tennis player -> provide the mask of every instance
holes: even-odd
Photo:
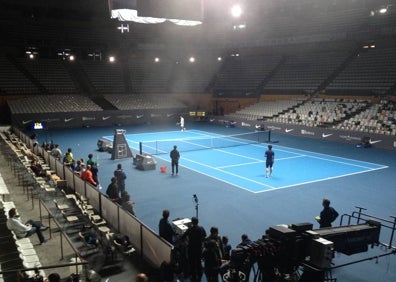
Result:
[[[268,148],[265,153],[266,161],[266,178],[270,177],[272,174],[273,167],[274,161],[274,157],[275,155],[273,150],[272,152],[272,145],[268,145]]]
[[[185,124],[184,117],[180,115],[180,122],[179,122],[181,129],[181,131],[185,131]]]

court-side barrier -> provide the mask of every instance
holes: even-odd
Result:
[[[13,132],[36,154],[42,156],[51,169],[59,176],[66,181],[69,189],[87,198],[95,211],[103,218],[107,221],[108,225],[112,228],[112,232],[124,234],[128,236],[141,258],[155,267],[159,268],[163,262],[169,263],[171,259],[171,253],[173,246],[164,240],[154,231],[147,226],[140,220],[123,209],[119,205],[114,203],[92,185],[84,181],[65,166],[46,151],[38,144],[34,146],[34,141],[28,136],[14,127]]]
[[[303,125],[295,124],[277,123],[266,121],[248,121],[240,119],[232,119],[233,123],[235,127],[251,129],[253,130],[263,127],[266,131],[270,131],[275,134],[289,135],[307,138],[317,139],[325,141],[333,141],[353,145],[351,146],[356,146],[361,143],[364,138],[370,141],[371,146],[381,148],[392,150],[396,150],[396,136],[382,134],[378,134],[371,132],[352,131],[335,129],[326,127],[308,127]],[[213,123],[223,125],[228,124],[232,121],[223,117],[213,121]],[[276,142],[276,137],[274,137],[270,140]]]

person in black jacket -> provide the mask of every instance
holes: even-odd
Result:
[[[192,217],[191,220],[192,226],[183,234],[181,239],[188,238],[188,261],[190,268],[191,281],[193,282],[200,281],[203,273],[202,268],[201,260],[203,251],[203,244],[205,240],[206,236],[206,232],[204,228],[198,225],[198,217]]]
[[[172,170],[172,174],[173,176],[176,169],[176,174],[178,174],[178,165],[180,157],[180,154],[178,150],[176,145],[174,145],[173,149],[170,153],[171,163]]]
[[[120,199],[118,187],[117,183],[117,179],[114,177],[111,178],[111,182],[108,186],[106,193],[110,199],[114,202],[116,202],[120,203]]]
[[[321,212],[319,217],[316,217],[317,220],[320,225],[320,228],[330,227],[332,226],[331,223],[335,221],[339,214],[338,213],[333,207],[330,207],[330,200],[329,200],[325,198],[322,202],[323,209]]]
[[[205,244],[205,248],[202,255],[204,263],[205,269],[205,275],[207,279],[208,282],[217,282],[219,281],[219,277],[220,269],[222,262],[221,258],[219,256],[218,247],[216,241],[212,239],[209,239]]]
[[[168,220],[170,214],[169,210],[163,210],[162,217],[160,221],[159,222],[159,235],[170,243],[173,244],[174,242],[174,237],[176,234],[176,233],[172,227],[172,226]]]

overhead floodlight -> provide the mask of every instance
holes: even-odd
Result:
[[[236,18],[239,18],[242,14],[242,8],[238,5],[234,5],[231,9],[231,15]]]
[[[382,14],[386,13],[387,12],[387,8],[385,7],[380,9],[379,8],[379,13]]]
[[[110,56],[109,58],[109,62],[113,63],[114,61],[115,63],[115,57],[114,56]]]
[[[29,59],[34,59],[34,54],[30,53],[32,54],[29,54]]]
[[[234,25],[233,28],[234,30],[241,29],[245,29],[246,27],[246,25],[244,24],[237,24],[239,25]]]
[[[190,63],[194,63],[195,62],[195,58],[194,57],[190,57],[189,60]]]
[[[222,61],[222,57],[218,57],[217,59],[218,61]]]
[[[70,61],[74,61],[75,59],[74,55],[70,55],[69,58]]]
[[[155,59],[154,57],[154,62],[158,63],[160,60],[157,56]]]

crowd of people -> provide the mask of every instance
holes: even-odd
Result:
[[[172,270],[179,276],[189,277],[193,281],[200,281],[204,272],[208,282],[217,281],[222,267],[229,262],[231,254],[231,247],[227,236],[220,237],[218,227],[212,227],[208,236],[203,226],[199,226],[199,221],[197,217],[192,217],[190,227],[181,235],[177,233],[169,219],[170,214],[169,210],[163,210],[162,217],[159,222],[159,235],[164,239],[175,246],[173,257],[173,263],[178,265]]]
[[[98,189],[103,189],[99,180],[99,165],[93,154],[88,154],[88,160],[85,162],[84,158],[75,159],[73,155],[72,148],[68,148],[64,155],[59,145],[59,144],[48,143],[44,142],[42,147],[58,160],[62,161],[64,166],[72,170],[74,174],[78,175],[85,181],[89,183]],[[104,194],[109,197],[112,201],[116,203],[133,215],[135,215],[134,204],[136,203],[131,199],[130,195],[126,189],[125,181],[127,177],[122,167],[122,164],[118,164],[114,172],[114,176],[110,180],[110,182]],[[42,176],[49,175],[49,172],[44,170],[36,163],[32,163],[32,170],[35,172],[36,176]]]
[[[199,221],[197,217],[192,217],[190,226],[184,233],[178,234],[175,230],[174,225],[169,221],[170,211],[166,209],[162,213],[162,217],[159,222],[159,235],[165,240],[174,245],[172,260],[173,265],[171,267],[172,275],[176,275],[179,278],[190,278],[190,281],[195,282],[201,281],[202,276],[205,275],[208,282],[218,282],[220,276],[226,272],[230,264],[232,247],[227,236],[220,236],[218,227],[211,227],[208,236],[203,226],[199,226]],[[330,200],[325,198],[322,202],[323,209],[316,218],[321,228],[329,228],[338,217],[338,213],[334,208],[330,206]],[[245,248],[254,243],[247,234],[242,234],[240,242],[235,248]]]

